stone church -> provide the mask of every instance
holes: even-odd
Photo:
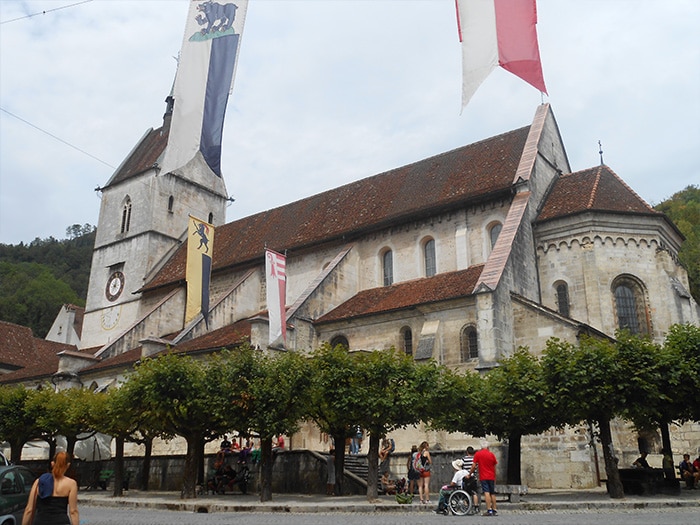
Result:
[[[172,103],[170,99],[161,128],[147,131],[101,190],[102,196],[87,302],[77,344],[58,335],[75,331],[56,324],[52,332],[56,349],[37,342],[54,368],[36,371],[20,362],[0,376],[0,382],[35,385],[50,377],[59,388],[74,386],[109,388],[139,359],[171,348],[178,352],[203,354],[246,341],[261,348],[306,352],[326,342],[346,344],[350,351],[397,348],[419,360],[430,359],[456,369],[486,372],[522,345],[541,352],[550,336],[575,343],[581,334],[612,337],[619,327],[662,341],[672,323],[700,324],[700,309],[688,292],[688,275],[676,257],[684,237],[667,217],[651,208],[606,164],[572,173],[551,106],[538,106],[530,125],[226,224],[225,212],[228,196],[223,180],[198,159],[170,173],[161,171],[161,159],[169,138]],[[523,439],[523,482],[533,487],[594,487],[595,461],[585,427]],[[187,227],[190,214],[216,226],[208,323],[200,316],[185,324]],[[264,254],[266,247],[287,255],[286,340],[269,343]],[[448,450],[478,443],[469,436],[439,433],[416,427],[394,435],[399,451],[425,439]],[[620,422],[615,442],[623,462],[637,454],[637,437]],[[307,428],[291,438],[291,447],[321,450],[325,446],[316,430]],[[699,441],[700,433],[686,426],[671,431],[680,448]]]

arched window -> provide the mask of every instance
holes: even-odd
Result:
[[[617,320],[617,324],[620,329],[626,329],[635,334],[647,334],[650,332],[646,309],[646,303],[643,289],[641,284],[634,278],[630,276],[621,276],[615,279],[612,286],[614,297]]]
[[[208,216],[208,222],[209,224],[213,224],[214,215],[211,211]]]
[[[171,194],[168,199],[168,212],[172,213],[173,211],[174,202],[174,198]]]
[[[413,355],[413,345],[412,332],[409,327],[404,327],[401,331],[401,337],[402,347],[405,354],[411,356]]]
[[[343,346],[347,349],[349,349],[349,344],[347,339],[345,336],[339,335],[340,336],[335,336],[331,341],[331,347],[342,346]]]
[[[461,361],[465,362],[471,359],[475,359],[479,357],[478,350],[478,340],[476,326],[470,325],[463,328],[460,339],[460,345]]]
[[[127,197],[124,202],[121,221],[120,233],[127,233],[130,227],[131,213],[132,208],[131,201],[129,197]]]
[[[570,305],[568,289],[568,285],[564,282],[560,282],[556,283],[556,292],[557,308],[559,313],[565,316],[569,317],[570,313]]]
[[[434,276],[436,273],[436,264],[435,243],[434,239],[428,239],[424,244],[423,250],[424,254],[424,258],[425,276],[428,277]]]
[[[382,263],[383,285],[386,286],[393,284],[393,256],[392,251],[387,249],[382,255]]]
[[[497,240],[500,233],[502,229],[502,225],[499,221],[490,226],[489,231],[489,235],[491,250],[495,245]]]

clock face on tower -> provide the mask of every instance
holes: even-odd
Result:
[[[115,301],[121,294],[123,290],[124,286],[124,274],[120,271],[116,271],[112,273],[107,282],[106,291],[105,289],[106,296],[109,301]]]

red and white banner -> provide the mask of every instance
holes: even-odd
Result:
[[[269,344],[273,344],[281,335],[284,344],[286,345],[286,256],[271,250],[265,250],[266,268],[266,294],[269,322]]]
[[[547,93],[542,72],[536,29],[537,17],[536,0],[456,0],[459,36],[462,43],[463,65],[463,83],[462,106],[466,105],[480,85],[496,66],[500,66],[524,80],[542,92]]]

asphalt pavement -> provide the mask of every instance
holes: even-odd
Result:
[[[332,496],[297,494],[273,494],[271,501],[260,502],[259,494],[241,494],[236,492],[223,495],[201,495],[194,499],[181,499],[178,492],[145,492],[133,490],[125,492],[123,497],[113,497],[109,491],[80,491],[79,504],[108,507],[172,510],[207,513],[212,512],[274,512],[313,513],[346,512],[397,512],[401,513],[430,512],[437,506],[438,494],[430,495],[434,500],[432,504],[422,506],[416,497],[413,504],[398,504],[393,496],[379,496],[377,500],[370,502],[366,496]],[[502,510],[540,511],[559,510],[651,509],[694,507],[700,508],[700,490],[681,489],[679,494],[671,495],[627,496],[621,499],[611,499],[603,487],[595,489],[575,490],[556,490],[530,489],[527,495],[523,495],[517,503],[499,499],[498,508]]]

